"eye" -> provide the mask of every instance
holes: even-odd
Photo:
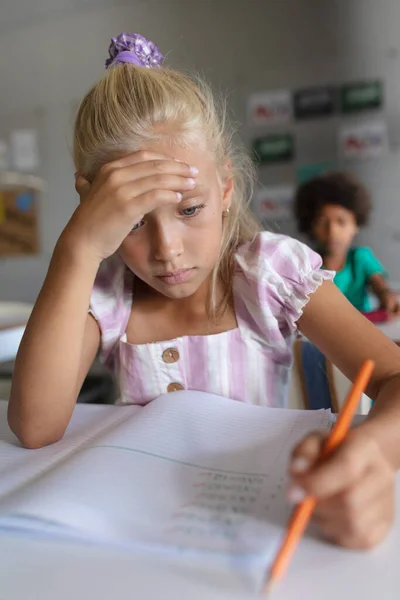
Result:
[[[204,207],[204,205],[197,205],[184,209],[183,209],[180,211],[183,216],[188,217],[193,217],[197,215]]]

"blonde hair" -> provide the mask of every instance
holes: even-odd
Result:
[[[214,158],[221,182],[227,173],[226,163],[230,164],[229,175],[233,180],[233,194],[229,213],[223,220],[223,231],[219,258],[213,270],[207,307],[208,314],[211,319],[217,319],[224,313],[230,302],[235,264],[234,255],[240,245],[253,239],[260,227],[248,206],[253,189],[254,172],[252,163],[246,152],[234,142],[234,130],[227,123],[225,102],[217,103],[210,88],[204,81],[192,78],[183,73],[168,68],[157,68],[149,69],[130,64],[120,64],[107,70],[104,76],[88,93],[81,103],[76,119],[74,131],[74,160],[76,169],[91,181],[100,167],[122,155],[142,149],[150,142],[168,138],[182,145],[199,144]],[[223,300],[216,302],[218,281],[222,283],[224,291]]]

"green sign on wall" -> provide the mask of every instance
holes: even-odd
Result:
[[[381,81],[376,80],[374,81],[368,81],[346,84],[341,87],[341,109],[342,113],[353,113],[366,110],[373,110],[381,108],[383,104],[383,87]]]
[[[291,161],[294,156],[294,138],[292,134],[272,134],[254,139],[252,147],[255,161],[261,164],[268,164]]]

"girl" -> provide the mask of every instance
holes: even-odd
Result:
[[[387,273],[369,247],[354,247],[354,240],[360,228],[368,223],[371,207],[370,197],[366,189],[353,177],[345,173],[331,173],[311,180],[300,186],[295,199],[295,214],[300,232],[307,234],[316,245],[323,259],[325,268],[336,271],[334,282],[351,303],[362,312],[371,312],[370,291],[376,296],[382,309],[393,315],[399,313],[399,305],[397,297],[390,289],[387,282]]]
[[[376,371],[368,392],[377,402],[369,419],[350,434],[340,450],[320,467],[316,462],[322,442],[318,435],[310,436],[293,451],[291,499],[298,502],[306,493],[319,497],[316,517],[324,534],[345,547],[369,547],[383,539],[393,521],[394,475],[400,461],[400,350],[354,309],[332,283],[333,273],[322,270],[319,256],[297,241],[268,233],[260,233],[244,201],[250,171],[248,159],[236,149],[207,87],[183,74],[160,66],[162,57],[156,46],[138,35],[123,34],[111,42],[107,73],[83,99],[76,121],[74,147],[78,191],[82,200],[56,245],[47,276],[19,350],[9,407],[9,424],[24,446],[32,449],[59,441],[68,425],[81,385],[97,352],[119,379],[121,403],[146,404],[162,393],[187,388],[224,395],[236,400],[272,406],[283,406],[291,363],[292,338],[297,329],[320,348],[351,380],[366,357],[376,360]]]

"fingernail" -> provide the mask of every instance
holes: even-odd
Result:
[[[195,180],[191,178],[188,178],[186,182],[188,188],[189,187],[194,187],[195,185]]]
[[[305,491],[301,488],[295,485],[293,485],[289,487],[287,495],[288,499],[291,503],[296,504],[300,503],[306,496],[306,495]]]
[[[183,197],[181,193],[179,192],[177,192],[176,195],[179,201],[182,200],[182,196]]]
[[[198,168],[194,166],[190,166],[190,172],[191,174],[197,176],[199,172]]]
[[[291,471],[295,472],[300,473],[307,471],[310,467],[311,466],[310,462],[307,458],[303,457],[298,457],[293,459],[291,466]]]

